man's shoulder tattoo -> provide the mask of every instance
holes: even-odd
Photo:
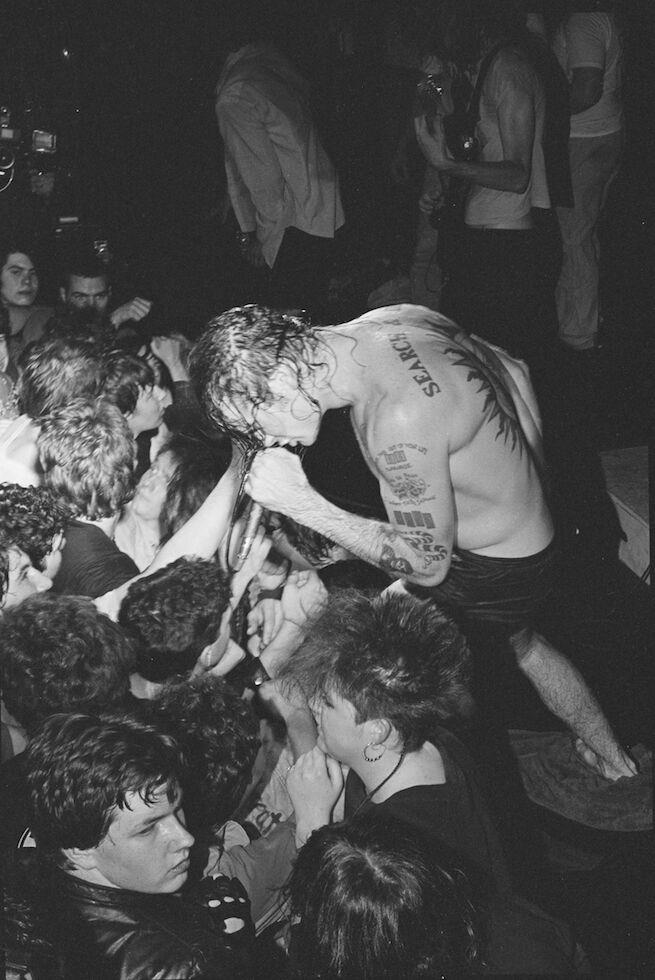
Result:
[[[458,347],[446,349],[445,353],[453,357],[453,364],[458,367],[463,367],[468,371],[467,382],[478,382],[477,392],[484,395],[483,413],[490,423],[496,421],[498,426],[497,439],[502,437],[505,444],[509,444],[513,452],[517,447],[521,455],[525,445],[525,439],[512,398],[492,367],[473,351]]]

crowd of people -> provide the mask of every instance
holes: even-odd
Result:
[[[571,14],[553,29],[555,55],[514,3],[442,3],[417,76],[412,129],[425,162],[416,262],[429,248],[439,255],[438,289],[382,307],[341,325],[317,326],[301,307],[323,308],[331,250],[344,218],[337,175],[313,123],[306,83],[283,54],[256,41],[230,54],[218,82],[216,108],[239,251],[253,270],[252,302],[214,314],[197,338],[190,329],[161,335],[148,326],[155,302],[137,295],[116,306],[110,266],[89,247],[64,255],[57,303],[41,306],[33,243],[13,235],[0,240],[0,653],[2,673],[2,750],[0,812],[7,977],[36,980],[162,977],[370,980],[469,975],[598,974],[598,953],[562,912],[564,887],[544,848],[538,813],[551,808],[575,820],[605,792],[611,816],[580,821],[600,831],[647,829],[650,759],[623,746],[583,674],[541,631],[539,614],[554,591],[559,555],[538,397],[532,381],[558,321],[565,344],[592,349],[598,333],[596,224],[620,151],[619,58],[610,13]],[[549,783],[523,773],[520,733],[496,732],[474,677],[485,656],[524,676],[550,714],[571,775],[570,808],[548,803]],[[481,148],[476,158],[458,155],[449,120],[463,117]],[[557,254],[561,225],[565,260],[561,279]]]

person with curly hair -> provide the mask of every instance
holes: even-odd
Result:
[[[80,596],[58,596],[51,593],[30,598],[17,607],[5,612],[0,623],[3,676],[3,698],[7,708],[28,733],[34,732],[47,716],[55,712],[83,708],[94,710],[122,704],[128,697],[130,675],[135,665],[135,650],[133,642],[118,625],[98,611],[88,598]]]
[[[188,765],[183,783],[187,823],[197,842],[203,839],[207,843],[216,839],[227,820],[233,815],[245,792],[260,745],[258,721],[250,705],[221,678],[209,675],[166,684],[154,699],[147,704],[149,715],[170,727],[181,743]]]
[[[99,389],[100,367],[99,353],[93,344],[79,339],[54,337],[31,343],[22,352],[18,361],[20,376],[15,389],[15,395],[18,414],[0,418],[0,469],[3,479],[26,486],[40,484],[42,476],[38,458],[37,440],[42,419],[50,412],[68,404],[72,400],[79,397],[95,397]]]
[[[134,487],[135,443],[125,418],[117,407],[101,399],[92,401],[79,399],[51,413],[44,421],[37,441],[45,483],[72,515],[65,530],[66,542],[62,555],[62,564],[54,582],[55,592],[96,597],[122,584],[138,574],[137,566],[115,546],[112,537],[122,508],[132,495]]]
[[[23,749],[27,740],[51,713],[72,710],[99,710],[124,706],[130,702],[130,675],[134,667],[135,655],[133,643],[116,624],[100,613],[89,599],[75,596],[57,596],[50,594],[31,597],[5,612],[0,620],[0,658],[3,680],[3,707],[9,714],[3,722],[3,764],[0,768],[0,843],[12,849],[26,840],[26,829],[29,825],[28,806],[25,798]]]
[[[126,419],[129,427],[135,438],[144,432],[157,429],[162,422],[167,401],[166,392],[156,381],[155,375],[150,365],[138,356],[122,352],[110,352],[104,360],[101,390],[104,398],[118,407]]]
[[[138,579],[131,584],[121,605],[118,618],[119,623],[134,640],[137,652],[135,688],[137,695],[148,697],[170,678],[189,674],[197,664],[201,655],[216,643],[224,616],[230,605],[230,580],[219,565],[212,561],[181,558],[150,575]]]
[[[18,548],[28,555],[34,568],[42,570],[51,580],[55,577],[61,563],[61,554],[64,544],[64,532],[68,517],[66,510],[60,505],[55,494],[47,487],[23,487],[17,484],[1,483],[0,488],[0,532]]]
[[[37,863],[49,880],[51,935],[64,956],[69,977],[121,977],[125,980],[146,980],[155,976],[244,980],[253,976],[251,957],[254,937],[246,893],[239,882],[220,877],[204,879],[196,888],[187,885],[194,838],[186,828],[181,785],[186,767],[183,751],[169,732],[128,714],[102,713],[52,715],[29,745],[26,755],[27,782],[32,807]]]

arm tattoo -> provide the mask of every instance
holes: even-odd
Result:
[[[434,528],[435,524],[432,516],[429,512],[413,511],[404,511],[394,510],[393,512],[395,523],[400,526],[411,528],[417,527]]]
[[[412,565],[403,557],[397,555],[391,546],[387,544],[382,547],[380,559],[380,567],[389,574],[392,575],[400,573],[405,576],[413,574],[414,570]]]
[[[387,478],[387,482],[394,493],[400,501],[404,501],[410,504],[417,504],[422,502],[426,499],[425,495],[427,488],[427,482],[414,474],[408,473]]]
[[[423,555],[425,568],[434,563],[443,561],[448,558],[449,554],[448,548],[442,544],[438,544],[429,532],[414,531],[410,532],[402,532],[402,537],[410,546]]]

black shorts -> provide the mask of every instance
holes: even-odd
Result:
[[[546,549],[532,556],[517,558],[489,557],[458,549],[454,550],[449,572],[445,580],[438,586],[425,588],[408,585],[408,590],[422,598],[433,598],[451,608],[456,617],[471,624],[495,624],[509,635],[531,625],[545,601],[554,591],[558,552],[554,540]]]

